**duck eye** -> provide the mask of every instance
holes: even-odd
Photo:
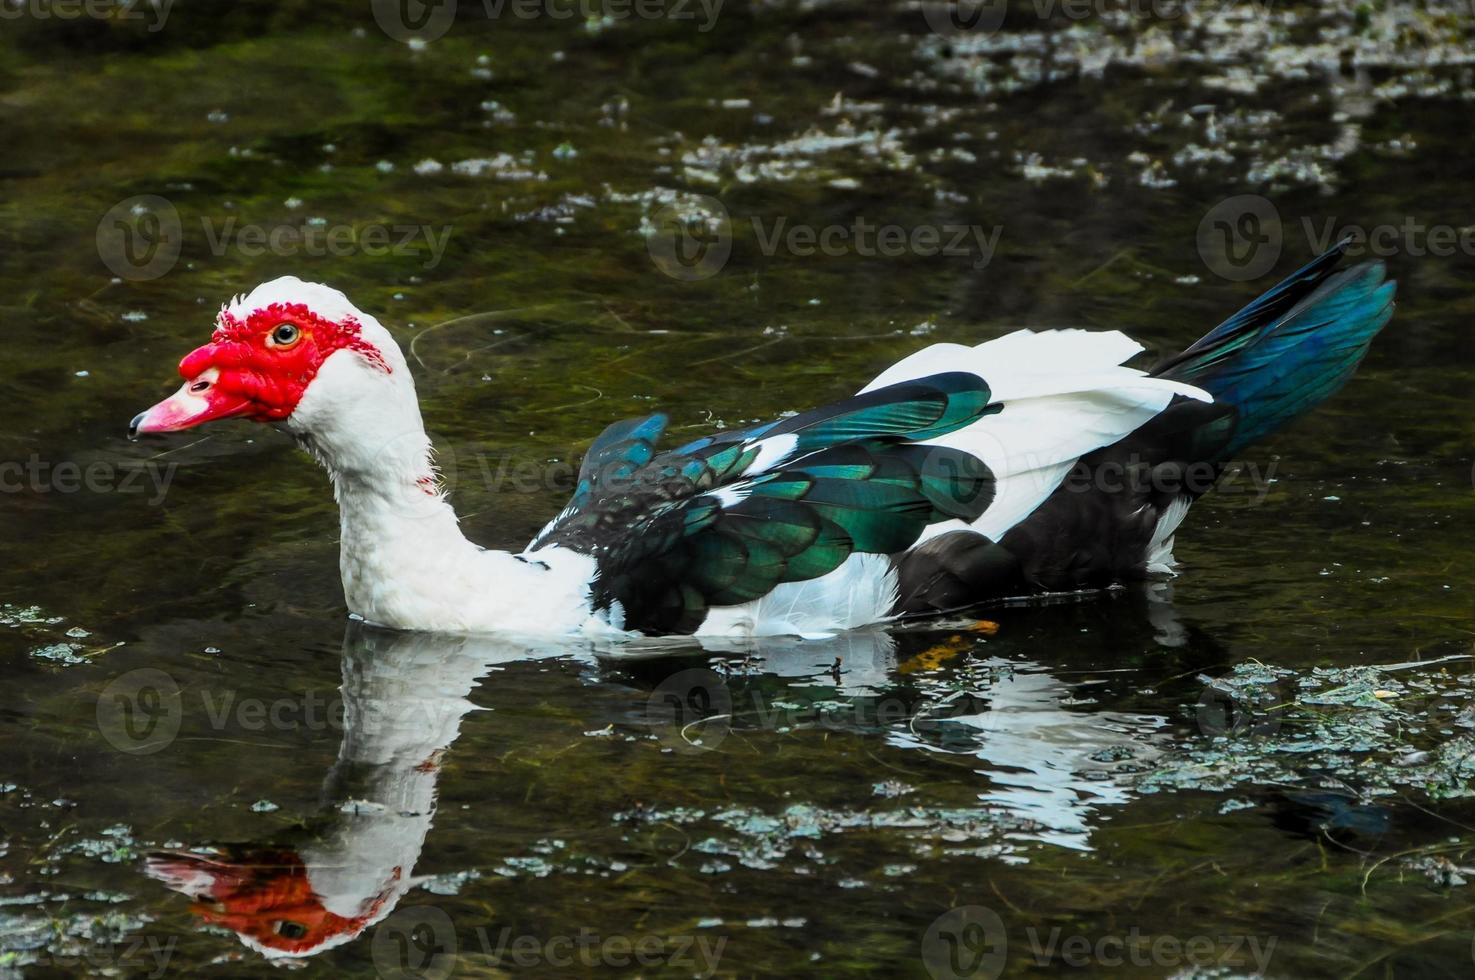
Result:
[[[272,925],[274,932],[282,937],[294,940],[303,938],[307,932],[306,926],[301,923],[289,920],[276,920]]]
[[[300,337],[300,330],[296,325],[289,323],[282,323],[274,327],[270,335],[270,345],[279,349],[287,348],[293,346]]]

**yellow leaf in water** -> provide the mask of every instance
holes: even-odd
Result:
[[[961,636],[955,635],[947,641],[924,650],[898,665],[898,672],[903,674],[936,669],[945,662],[961,654],[968,646]]]

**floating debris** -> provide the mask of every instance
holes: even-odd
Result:
[[[465,885],[482,877],[481,872],[474,869],[447,873],[428,878],[421,882],[419,887],[433,894],[449,896],[460,894]]]
[[[489,158],[476,158],[459,161],[452,165],[452,172],[460,176],[473,177],[491,176],[504,180],[529,180],[544,181],[548,179],[546,174],[529,168],[534,156],[531,152],[526,152],[520,160],[509,153],[501,153]]]
[[[32,657],[71,666],[87,663],[86,658],[78,655],[78,651],[84,649],[80,645],[69,643],[56,643],[34,649],[29,653]]]

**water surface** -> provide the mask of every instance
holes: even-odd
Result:
[[[652,974],[1030,976],[1075,966],[1130,976],[1468,976],[1471,954],[1471,609],[1472,279],[1469,133],[1474,56],[1467,8],[1395,4],[1348,13],[1310,5],[1070,12],[1017,4],[999,29],[945,35],[911,4],[725,3],[715,17],[521,17],[467,2],[443,35],[409,44],[386,33],[369,2],[215,6],[178,0],[163,20],[14,17],[0,34],[0,317],[10,349],[0,363],[7,561],[0,569],[0,648],[9,694],[0,715],[0,970],[26,975],[259,974],[267,954],[294,943],[312,975],[583,974],[602,964]],[[346,623],[336,571],[336,518],[326,478],[280,434],[242,423],[130,445],[125,422],[172,387],[169,376],[230,296],[283,273],[334,283],[406,345],[457,507],[478,542],[517,548],[563,503],[579,454],[608,421],[658,408],[672,414],[675,437],[800,409],[850,391],[919,344],[987,339],[1023,325],[1123,329],[1159,354],[1181,349],[1262,287],[1199,228],[1222,202],[1250,193],[1275,209],[1254,231],[1269,277],[1296,267],[1342,228],[1382,229],[1401,306],[1352,385],[1310,418],[1246,456],[1238,482],[1197,505],[1178,540],[1185,573],[1169,586],[1030,608],[822,642],[631,651],[379,633]],[[732,250],[713,276],[668,275],[673,212]],[[122,252],[123,229],[177,228],[177,250]],[[179,892],[206,872],[237,882],[222,909]],[[916,229],[968,229],[959,254],[919,254]],[[809,253],[793,226],[847,229],[837,254]],[[900,255],[859,243],[858,221],[908,235]],[[305,866],[335,899],[303,889]]]

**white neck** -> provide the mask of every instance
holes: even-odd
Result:
[[[289,421],[288,428],[330,473],[341,517],[340,570],[348,609],[370,622],[397,629],[460,632],[572,633],[589,618],[588,586],[594,572],[593,560],[557,549],[539,553],[536,561],[525,561],[507,552],[484,550],[465,538],[436,478],[430,447],[407,368],[385,375],[343,352],[329,358]]]

